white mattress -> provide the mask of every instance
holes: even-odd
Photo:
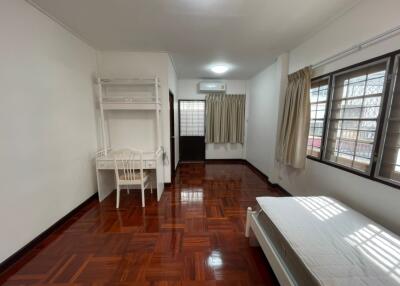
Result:
[[[334,199],[327,197],[258,197],[257,201],[262,209],[275,225],[290,246],[303,262],[307,269],[321,285],[370,285],[375,286],[400,285],[400,237]]]

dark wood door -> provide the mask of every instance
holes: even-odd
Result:
[[[179,100],[179,139],[180,161],[205,161],[205,100]]]
[[[171,173],[171,178],[173,178],[175,174],[175,132],[174,125],[175,127],[174,120],[174,97],[173,93],[169,90],[169,96],[170,116],[170,153]]]

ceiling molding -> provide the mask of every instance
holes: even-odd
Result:
[[[322,24],[313,31],[312,31],[305,36],[299,44],[300,45],[307,41],[317,34],[325,29],[331,24],[342,17],[355,7],[360,4],[362,0],[357,0],[357,1],[345,7],[340,11],[331,17],[324,23]]]
[[[24,1],[33,7],[41,13],[57,24],[77,38],[93,49],[97,51],[97,49],[91,44],[89,40],[84,37],[80,34],[75,31],[70,27],[67,25],[62,21],[50,14],[36,3],[31,0],[26,0]]]

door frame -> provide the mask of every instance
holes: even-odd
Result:
[[[181,121],[180,123],[181,115],[180,102],[185,101],[201,101],[205,103],[206,105],[206,100],[204,99],[179,99],[178,102],[178,129],[179,153],[179,161],[181,161],[181,140]],[[205,138],[206,127],[205,123],[206,119],[206,110],[204,110],[204,136]],[[204,140],[204,161],[206,160],[206,144]]]
[[[176,137],[175,130],[174,101],[174,96],[173,92],[169,89],[169,105],[170,109],[169,113],[170,119],[170,157],[171,173],[171,177],[172,179],[175,175],[176,168],[175,163],[176,163],[175,156],[175,142]]]

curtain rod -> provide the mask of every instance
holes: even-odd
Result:
[[[335,61],[354,53],[359,51],[367,47],[375,44],[382,41],[394,36],[399,33],[400,33],[400,26],[397,26],[387,31],[383,33],[382,33],[360,43],[342,51],[322,60],[311,66],[313,70],[324,65]]]

